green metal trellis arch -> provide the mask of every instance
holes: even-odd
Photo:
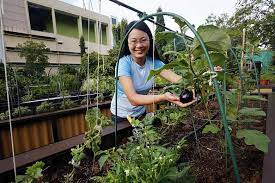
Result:
[[[210,70],[214,72],[214,67],[211,60],[206,47],[201,37],[191,24],[184,18],[179,15],[173,13],[167,12],[160,12],[158,13],[151,14],[143,17],[133,25],[130,29],[126,34],[123,39],[120,46],[120,50],[118,55],[116,67],[116,71],[118,71],[119,63],[119,56],[121,55],[122,47],[126,39],[126,38],[132,30],[138,23],[149,19],[155,16],[164,15],[165,15],[178,18],[183,22],[187,23],[186,24],[194,34],[198,40],[205,54]],[[217,98],[224,128],[227,142],[233,165],[234,169],[234,173],[236,178],[236,182],[240,183],[240,178],[237,163],[236,158],[233,147],[231,137],[228,126],[228,124],[225,113],[224,104],[222,100],[221,93],[219,89],[217,80],[215,77],[213,80],[215,91]],[[117,142],[117,96],[118,76],[118,72],[116,72],[115,77],[115,86],[116,84],[115,91],[115,105],[116,103],[115,112],[115,117],[116,115],[115,122],[115,129],[116,127],[115,134],[115,145]]]

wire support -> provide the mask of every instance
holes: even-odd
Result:
[[[10,137],[11,141],[12,155],[13,166],[14,174],[14,178],[16,178],[17,174],[16,166],[15,153],[14,143],[13,134],[11,118],[11,111],[10,102],[9,97],[10,99],[9,90],[8,82],[7,69],[6,56],[5,49],[4,36],[3,19],[4,11],[3,4],[3,0],[1,0],[0,18],[1,24],[0,22],[1,38],[1,49],[3,53],[2,54],[3,58],[2,58],[4,66],[5,76],[5,80],[6,86],[5,84],[6,89],[7,99],[8,109],[9,119],[9,123]]]

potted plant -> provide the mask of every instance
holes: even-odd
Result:
[[[260,84],[263,85],[269,85],[271,81],[272,82],[275,82],[275,66],[270,66],[268,70],[261,75],[260,80]]]

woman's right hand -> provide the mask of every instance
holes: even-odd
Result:
[[[176,101],[180,101],[180,98],[176,95],[169,92],[167,92],[164,94],[164,98],[165,100],[170,102],[173,103]]]

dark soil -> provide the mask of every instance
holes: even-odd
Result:
[[[235,182],[233,167],[230,155],[228,151],[226,151],[226,145],[223,130],[216,134],[201,134],[201,129],[196,133],[197,137],[197,141],[194,134],[188,136],[188,145],[181,157],[179,163],[184,162],[188,162],[191,166],[191,172],[196,178],[196,182],[202,183],[231,182]],[[241,182],[260,183],[262,178],[262,171],[264,154],[252,146],[248,146],[241,140],[232,137],[232,140],[237,160],[241,181]],[[174,126],[164,127],[166,126],[159,127],[159,131],[163,133],[164,137],[161,143],[170,145],[174,144],[181,139],[194,131],[194,127],[197,129],[202,128],[206,123],[207,115],[203,106],[192,109],[192,113],[193,118],[186,116],[185,121]],[[65,181],[64,175],[68,174],[73,170],[72,165],[68,164],[71,158],[68,153],[62,156],[48,162],[49,168],[44,173],[44,181],[60,183]],[[94,175],[104,175],[112,167],[109,163],[101,171],[97,162],[93,165],[93,159],[90,152],[90,156],[82,161],[80,168],[75,169],[75,175],[72,182],[78,182],[80,183],[93,182],[89,179]],[[209,115],[213,118],[213,122],[219,118],[218,105],[216,102],[211,102],[210,108],[211,114]],[[250,129],[255,129],[265,132],[265,119],[261,119],[261,122],[256,125],[249,125]],[[252,102],[248,104],[251,107],[259,107],[266,111],[267,107],[267,102]],[[126,139],[124,139],[122,143],[125,143]],[[195,125],[193,126],[192,119]]]
[[[228,149],[226,152],[226,145],[224,135],[224,131],[219,132],[221,133],[215,134],[198,134],[198,139],[196,140],[194,136],[190,139],[186,150],[181,158],[181,162],[188,162],[191,166],[191,170],[193,174],[196,178],[196,182],[235,182],[233,167],[231,158]],[[261,182],[262,178],[262,173],[263,161],[264,153],[258,150],[253,146],[247,146],[243,140],[236,139],[233,134],[232,140],[239,170],[240,177],[242,182],[256,183]],[[260,131],[265,132],[265,123],[266,119],[262,118],[260,123],[248,125],[248,129],[255,129]],[[267,102],[251,102],[247,105],[250,107],[257,107],[261,108],[265,111],[267,111]],[[172,133],[174,138],[178,136],[176,131],[176,135]]]
[[[82,183],[95,182],[90,178],[94,176],[99,176],[106,175],[111,166],[112,165],[107,162],[100,171],[100,168],[97,160],[94,161],[93,157],[92,152],[86,150],[85,155],[86,153],[86,157],[85,159],[81,161],[81,165],[77,168],[73,169],[73,166],[68,162],[70,162],[72,157],[71,156],[68,152],[61,156],[56,157],[58,158],[51,159],[47,162],[48,168],[44,171],[43,175],[44,175],[43,181],[45,182],[56,183],[62,183],[67,182]],[[68,175],[74,170],[74,174],[73,179],[68,180]],[[123,138],[120,142],[119,146],[120,145],[124,145],[127,141],[127,138]]]
[[[80,183],[91,182],[93,181],[89,179],[95,175],[101,176],[100,175],[106,174],[106,172],[110,169],[110,165],[108,165],[104,166],[102,170],[100,170],[98,162],[96,160],[94,166],[93,165],[93,158],[89,157],[82,161],[81,165],[77,168],[73,169],[73,166],[67,163],[71,160],[70,159],[68,155],[67,156],[63,156],[60,160],[60,156],[58,159],[55,159],[53,164],[46,170],[44,174],[45,176],[44,181],[49,182],[54,182],[58,183],[65,182],[70,178],[67,178],[72,171],[74,171],[74,175],[73,178],[70,182],[76,182]]]

